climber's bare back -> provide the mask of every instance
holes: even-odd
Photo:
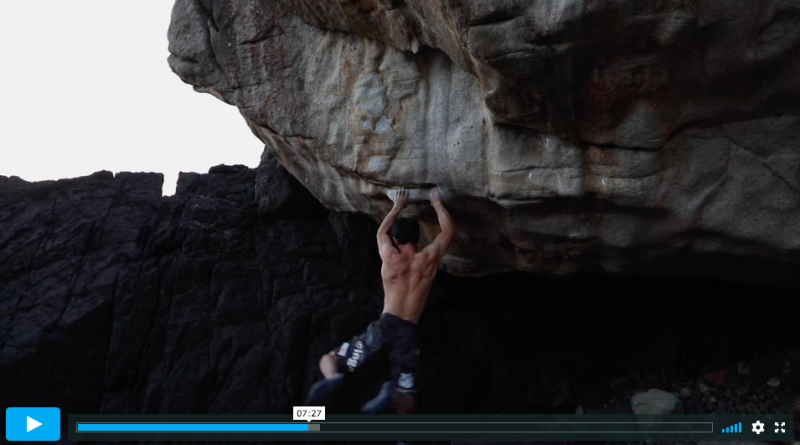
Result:
[[[383,312],[392,314],[411,322],[417,323],[427,300],[428,294],[438,269],[439,254],[426,248],[417,253],[383,252],[381,256],[383,261],[381,272],[385,295]]]
[[[402,210],[407,205],[408,193],[405,189],[398,190],[395,200],[395,204],[379,228],[377,236],[379,251],[383,263],[381,272],[385,295],[383,312],[391,314],[413,323],[417,323],[424,308],[432,284],[438,269],[438,262],[446,251],[454,236],[454,227],[452,219],[443,204],[437,187],[430,191],[430,202],[438,217],[441,231],[423,250],[417,252],[417,243],[396,245],[388,234],[389,230]]]

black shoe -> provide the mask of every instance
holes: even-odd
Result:
[[[373,414],[379,413],[382,409],[386,407],[390,401],[394,388],[392,381],[386,381],[382,386],[377,396],[363,405],[361,409],[363,412]]]
[[[313,384],[309,391],[309,392],[306,404],[309,406],[320,405],[324,405],[331,393],[340,386],[344,378],[344,374],[340,373],[329,379],[323,379]]]
[[[400,391],[395,391],[391,398],[392,404],[392,408],[399,414],[410,414],[414,412],[416,403],[416,398],[413,393]]]

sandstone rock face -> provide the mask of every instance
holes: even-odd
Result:
[[[251,129],[279,159],[327,208],[383,217],[392,203],[385,197],[392,187],[403,186],[421,190],[438,185],[458,225],[458,236],[444,263],[454,274],[475,275],[517,269],[558,275],[583,270],[623,273],[686,272],[795,287],[800,254],[800,5],[793,1],[673,0],[638,2],[608,0],[527,1],[523,0],[320,0],[314,1],[176,0],[169,32],[171,68],[186,82],[238,107]],[[419,202],[408,211],[422,218],[428,238],[438,230],[430,207]]]

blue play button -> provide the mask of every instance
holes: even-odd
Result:
[[[29,408],[13,407],[6,410],[6,439],[9,441],[58,441],[60,438],[60,408]]]

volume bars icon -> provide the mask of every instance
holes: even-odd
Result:
[[[735,424],[726,428],[722,429],[722,433],[741,433],[741,422],[737,423],[739,424]]]

